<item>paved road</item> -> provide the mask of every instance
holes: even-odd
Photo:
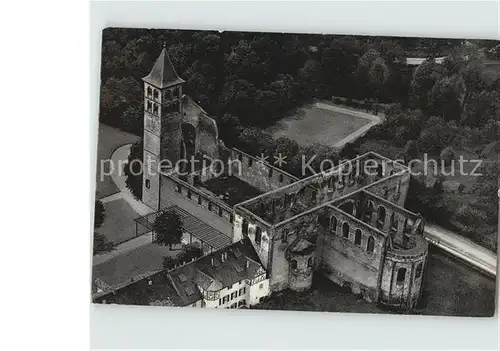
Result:
[[[439,247],[453,255],[463,260],[485,272],[494,276],[496,276],[497,270],[497,255],[485,248],[473,242],[466,238],[440,226],[430,223],[426,223],[424,236],[426,237],[428,241],[435,244]]]
[[[339,148],[343,147],[347,143],[351,142],[361,136],[374,126],[380,123],[382,120],[379,116],[360,111],[350,109],[328,104],[318,102],[314,104],[315,107],[341,113],[350,115],[370,120],[370,122],[347,136],[336,143],[333,147]]]

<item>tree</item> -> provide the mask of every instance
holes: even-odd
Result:
[[[176,259],[169,256],[164,256],[163,259],[162,265],[163,269],[168,270],[174,268],[177,263],[177,261]]]
[[[440,155],[440,159],[444,162],[446,166],[450,165],[452,161],[453,161],[455,157],[455,153],[453,149],[453,148],[448,146],[441,151]]]
[[[201,248],[199,246],[191,244],[187,244],[189,245],[183,245],[182,252],[179,253],[176,257],[176,261],[179,263],[185,262],[189,262],[192,260],[200,257],[203,256],[203,252]]]
[[[126,176],[126,185],[136,199],[140,201],[142,200],[143,167],[143,141],[142,139],[132,144],[128,158],[128,163],[124,165],[124,172]]]
[[[95,202],[94,222],[94,227],[95,229],[100,228],[105,218],[105,209],[104,205],[101,200],[96,199]]]
[[[237,147],[246,152],[255,155],[260,156],[261,154],[265,154],[272,157],[272,151],[274,147],[274,142],[273,137],[258,128],[245,128],[241,133],[238,139]]]
[[[412,99],[418,108],[420,108],[424,115],[428,116],[432,108],[430,94],[436,82],[445,76],[445,68],[433,60],[435,59],[428,59],[420,64],[414,71],[413,78],[411,83]]]
[[[407,163],[419,157],[419,153],[418,144],[415,140],[409,140],[399,154],[397,158],[402,159]]]
[[[153,226],[153,230],[156,235],[156,242],[162,245],[168,245],[171,249],[171,245],[178,244],[181,242],[183,230],[183,226],[182,221],[178,214],[171,210],[165,210],[160,212],[154,222]]]
[[[113,248],[113,243],[109,242],[104,235],[101,234],[97,232],[94,232],[93,243],[93,255],[97,254],[111,251]]]

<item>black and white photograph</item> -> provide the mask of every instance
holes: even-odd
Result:
[[[102,31],[98,131],[93,238],[91,301],[96,304],[210,308],[490,317],[495,313],[499,211],[500,143],[500,42],[492,40],[161,29],[108,27]]]

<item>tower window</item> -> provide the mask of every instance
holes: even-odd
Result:
[[[158,111],[159,111],[158,105],[154,104],[153,107],[153,113],[157,115],[158,115]]]
[[[148,179],[145,180],[145,185],[148,190],[150,187],[150,180]]]
[[[151,97],[152,93],[152,89],[149,85],[146,90],[147,92],[147,96],[150,97]]]
[[[397,284],[401,284],[404,283],[406,275],[406,268],[399,268],[397,272]]]
[[[356,229],[355,234],[355,242],[354,240],[355,245],[360,246],[361,246],[362,233],[360,229]]]
[[[153,102],[149,101],[147,103],[147,110],[150,111],[152,110],[152,103]]]
[[[159,99],[159,95],[158,90],[154,90],[153,93],[154,99],[157,99],[155,100]]]

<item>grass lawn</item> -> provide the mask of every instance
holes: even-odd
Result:
[[[302,146],[306,146],[315,143],[320,143],[325,145],[332,146],[336,143],[371,121],[363,118],[319,108],[312,105],[307,105],[297,110],[297,113],[292,116],[283,119],[275,125],[268,128],[267,131],[271,133],[275,139],[283,136],[294,140]]]
[[[101,182],[101,162],[110,158],[115,149],[123,145],[132,143],[140,139],[139,137],[101,123],[99,125],[97,150],[96,181],[96,188],[97,198],[103,198],[119,191],[110,176],[105,176]],[[105,169],[106,173],[110,169]]]
[[[174,257],[180,252],[177,250],[169,250],[168,246],[160,246],[156,244],[150,243],[113,258],[107,261],[93,267],[92,277],[94,281],[97,277],[111,285],[115,285],[127,281],[140,274],[144,274],[151,271],[162,269],[163,257],[168,256]]]
[[[104,203],[105,209],[105,218],[102,226],[95,231],[104,235],[106,239],[116,245],[132,238],[135,236],[135,227],[134,218],[140,217],[124,199],[118,199],[116,200]]]
[[[495,305],[495,281],[451,258],[436,249],[431,249],[425,274],[423,294],[418,308],[412,314],[463,316],[493,316]],[[296,293],[289,290],[275,294],[267,301],[255,306],[260,309],[272,309],[295,310],[341,312],[370,313],[391,313],[391,311],[381,306],[364,301],[353,294],[319,275],[315,277],[312,290],[304,293]]]

